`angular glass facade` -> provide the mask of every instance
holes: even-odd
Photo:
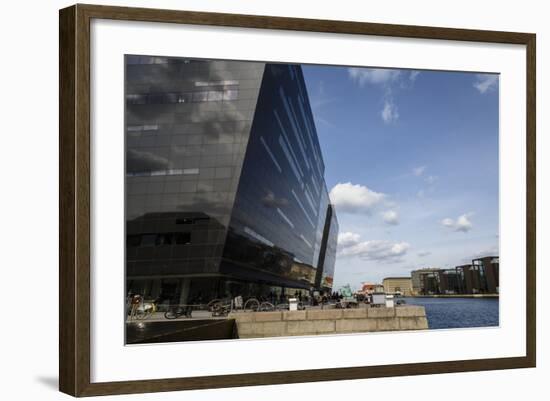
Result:
[[[318,277],[322,277],[327,290],[333,274],[337,231],[336,218],[330,207],[324,179],[324,165],[301,69],[294,65],[139,56],[126,56],[126,260],[127,290],[172,303],[207,302],[211,299],[238,295],[251,296],[309,291],[319,286]]]
[[[322,290],[329,291],[332,289],[335,267],[339,227],[334,208],[332,205],[329,205],[327,211],[327,216],[325,226],[325,232],[323,238],[324,247],[321,248],[321,252],[319,260],[319,270],[320,280],[316,283],[316,287]]]

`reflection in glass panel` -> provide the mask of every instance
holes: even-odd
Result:
[[[250,62],[212,61],[164,57],[126,56],[126,291],[156,300],[159,305],[200,304],[235,296],[269,298],[276,294],[309,294],[314,290],[331,291],[338,228],[335,216],[322,189],[327,190],[320,169],[320,148],[300,67]],[[228,103],[222,107],[196,103],[235,101],[244,93],[246,101]]]

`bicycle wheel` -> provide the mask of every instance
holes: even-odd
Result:
[[[259,307],[259,311],[273,311],[275,310],[275,306],[269,302],[262,302]]]
[[[251,298],[246,301],[243,308],[246,311],[258,311],[260,304],[258,300],[254,298]]]
[[[222,305],[222,301],[219,299],[215,299],[208,302],[207,307],[208,310],[212,312],[214,308],[218,307]]]
[[[213,318],[214,317],[219,317],[226,316],[228,313],[229,309],[225,307],[224,306],[221,302],[218,303],[213,305],[211,310]]]

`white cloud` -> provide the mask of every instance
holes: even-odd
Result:
[[[450,218],[444,218],[441,223],[446,227],[454,227],[454,220]]]
[[[314,119],[321,124],[323,124],[332,127],[333,125],[326,117],[325,108],[332,103],[338,102],[338,98],[328,96],[325,89],[325,84],[322,80],[318,82],[317,90],[311,93],[309,97],[311,107],[314,112]]]
[[[455,220],[451,218],[446,218],[441,221],[441,224],[446,227],[458,232],[463,232],[465,233],[469,231],[473,228],[473,224],[469,219],[472,215],[472,213],[467,213],[460,216]]]
[[[411,71],[409,76],[409,80],[412,82],[414,82],[417,78],[420,73],[420,71]]]
[[[427,166],[423,165],[425,166],[420,166],[413,168],[413,174],[416,176],[421,176],[425,171],[427,167]]]
[[[361,259],[370,260],[392,262],[399,262],[409,249],[411,245],[406,242],[395,242],[383,240],[360,241],[360,235],[352,232],[346,232],[340,234],[338,238],[338,252],[340,256],[347,257],[357,257]]]
[[[382,216],[385,223],[391,225],[395,225],[399,224],[399,216],[397,212],[392,210],[389,210],[382,213]]]
[[[387,84],[396,80],[400,76],[400,71],[397,70],[387,69],[355,68],[348,68],[348,73],[351,79],[357,82],[361,87],[367,84]]]
[[[386,98],[384,102],[384,106],[381,112],[381,114],[382,118],[385,123],[391,123],[396,121],[399,117],[398,109],[396,105],[393,103],[392,99],[388,97],[389,98]]]
[[[410,247],[410,244],[403,242],[394,242],[382,240],[371,240],[369,241],[364,241],[348,247],[343,248],[340,252],[340,256],[357,257],[367,260],[394,262],[399,262],[404,255],[406,254]]]
[[[498,84],[498,74],[476,74],[476,79],[473,85],[482,95],[497,88]]]
[[[389,69],[365,68],[354,68],[348,68],[348,74],[351,80],[357,83],[361,88],[368,84],[375,85],[381,85],[384,89],[384,94],[382,98],[384,104],[380,114],[385,123],[391,123],[396,121],[399,117],[398,108],[394,102],[394,98],[392,92],[395,88],[410,89],[419,73],[418,71],[413,71],[408,75],[402,74],[401,70]]]
[[[425,257],[431,255],[431,252],[427,251],[420,251],[422,252],[418,252],[417,255],[419,257]]]
[[[338,235],[337,244],[338,242],[338,247],[344,248],[347,247],[355,245],[360,242],[360,235],[352,232],[343,232]]]
[[[469,216],[466,214],[460,216],[457,220],[455,224],[455,230],[458,231],[466,232],[470,230],[473,226],[471,222],[468,218]]]
[[[346,183],[339,183],[332,188],[329,195],[332,204],[335,205],[338,211],[356,214],[370,214],[373,208],[385,199],[386,195],[372,190],[365,186],[348,182]]]

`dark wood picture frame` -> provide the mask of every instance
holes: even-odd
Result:
[[[60,254],[59,319],[59,391],[75,396],[86,396],[275,384],[457,372],[536,367],[536,140],[535,136],[536,106],[536,81],[535,34],[337,21],[150,9],[87,5],[78,4],[61,10],[59,16],[60,42],[60,68],[59,72],[60,92],[59,116],[60,132],[59,146],[60,154],[59,177]],[[514,44],[526,45],[527,97],[526,139],[527,143],[526,290],[526,356],[517,357],[374,366],[288,371],[132,381],[90,383],[90,120],[90,23],[93,18],[105,19],[156,22],[333,33]]]

